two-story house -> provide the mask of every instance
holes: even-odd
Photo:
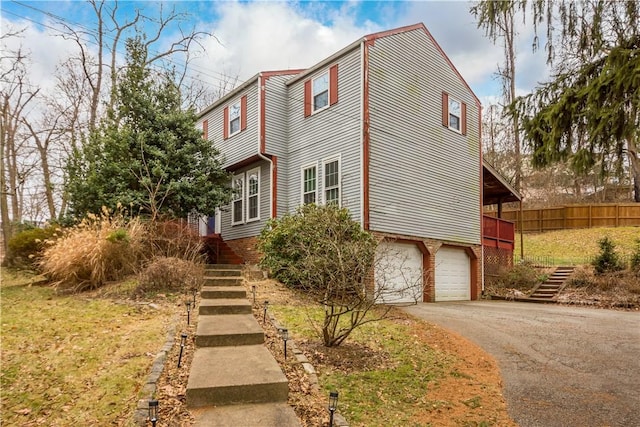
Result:
[[[203,134],[223,153],[225,168],[233,174],[232,186],[237,192],[229,206],[222,207],[216,221],[216,232],[246,263],[257,263],[256,238],[269,219],[294,211],[301,204],[334,202],[350,210],[353,218],[364,228],[386,239],[385,245],[402,254],[406,263],[419,273],[417,295],[391,291],[384,299],[388,302],[477,299],[481,289],[483,174],[480,137],[481,107],[479,100],[422,23],[365,36],[308,69],[260,72],[206,109],[200,115]]]

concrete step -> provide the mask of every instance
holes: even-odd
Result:
[[[252,314],[235,314],[231,315],[219,315],[199,316],[195,342],[197,347],[239,346],[244,345],[256,345],[264,343],[264,334],[262,329]],[[241,355],[241,349],[239,349],[239,355]]]
[[[542,298],[531,296],[532,297],[524,298],[517,298],[516,301],[526,302],[541,303],[556,303],[556,300],[549,298]]]
[[[293,409],[288,405],[284,403],[265,403],[261,404],[253,404],[198,408],[191,411],[195,418],[195,427],[227,427],[250,426],[273,427],[300,427],[301,424]]]
[[[546,294],[534,293],[528,298],[533,299],[551,299],[556,295],[552,294]]]
[[[217,277],[242,277],[243,271],[239,269],[211,269],[207,268],[205,271],[205,276],[212,277],[210,276]]]
[[[202,315],[238,314],[250,314],[252,311],[252,305],[247,299],[237,299],[201,299],[199,307],[199,314]]]
[[[228,299],[237,298],[246,298],[246,291],[244,287],[240,286],[204,286],[201,290],[201,299],[217,299],[224,298]]]
[[[206,264],[205,267],[206,270],[234,270],[241,271],[244,267],[243,265],[235,264]]]
[[[239,286],[242,284],[243,278],[239,277],[218,277],[204,276],[204,286]]]
[[[187,385],[186,396],[187,406],[194,407],[231,405],[251,403],[286,402],[288,395],[288,382],[278,364],[263,344],[237,347],[218,347],[196,348]]]

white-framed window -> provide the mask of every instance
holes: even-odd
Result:
[[[449,128],[458,132],[461,132],[462,111],[461,102],[453,98],[449,97],[448,104],[448,110],[449,120],[448,118],[449,123],[448,124]]]
[[[326,72],[312,80],[312,98],[313,112],[323,109],[329,105],[329,74],[330,73]]]
[[[260,201],[260,168],[256,168],[246,172],[247,192],[247,222],[255,221],[260,219],[260,211],[259,207]]]
[[[311,165],[302,166],[301,178],[302,198],[302,205],[306,204],[317,203],[318,178],[317,167],[316,163]]]
[[[340,160],[340,156],[323,160],[323,184],[324,204],[335,203],[339,206],[341,205],[341,181]]]
[[[232,183],[233,196],[232,205],[232,225],[240,224],[244,223],[244,208],[245,186],[245,174],[234,175]]]
[[[241,131],[241,102],[239,99],[237,102],[229,106],[229,137]]]

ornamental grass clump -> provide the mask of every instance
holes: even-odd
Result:
[[[68,292],[79,292],[100,287],[110,281],[118,280],[138,270],[144,253],[145,227],[137,218],[128,219],[121,210],[112,213],[104,207],[100,215],[91,214],[79,224],[67,230],[65,234],[52,245],[44,251],[41,267],[43,272],[54,284],[59,291]]]

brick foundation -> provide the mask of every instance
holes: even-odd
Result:
[[[245,264],[250,264],[257,265],[259,262],[262,255],[257,249],[257,244],[258,240],[257,237],[249,237],[245,238],[230,240],[225,240],[225,243],[238,255],[243,258]]]

